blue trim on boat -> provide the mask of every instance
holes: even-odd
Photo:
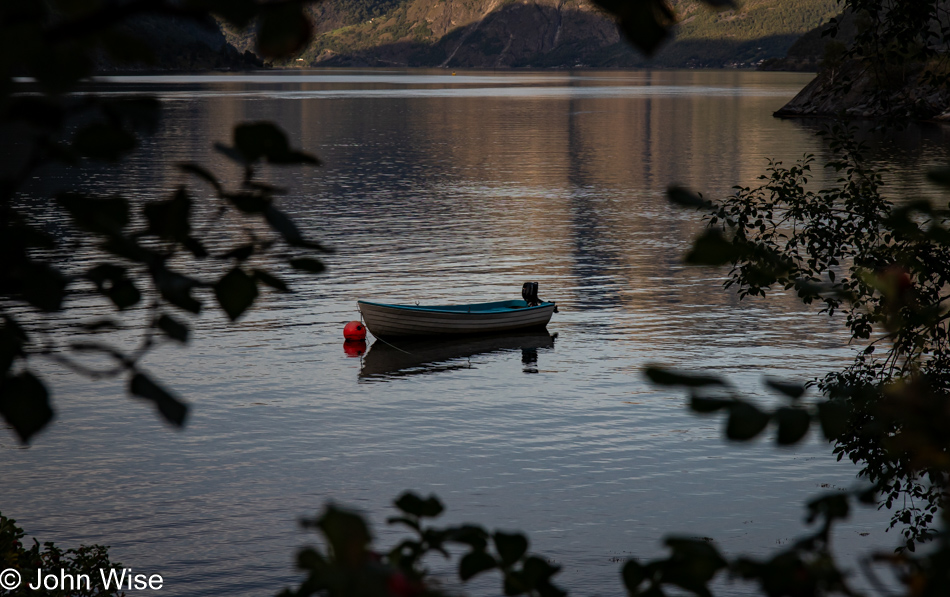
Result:
[[[529,311],[554,306],[554,302],[544,302],[535,306],[529,306],[525,300],[513,300],[474,304],[452,305],[403,305],[378,303],[360,300],[358,303],[411,311],[442,313],[474,313],[487,314]]]

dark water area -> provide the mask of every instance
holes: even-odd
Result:
[[[720,418],[690,415],[682,395],[649,385],[641,368],[654,363],[726,375],[750,397],[769,402],[764,376],[806,380],[843,365],[854,355],[841,321],[819,315],[790,296],[741,301],[721,287],[725,271],[683,267],[681,257],[701,225],[695,214],[671,209],[663,196],[668,184],[681,183],[712,196],[728,195],[734,185],[754,185],[771,157],[788,163],[811,152],[820,164],[831,156],[815,132],[821,123],[775,119],[770,115],[809,81],[807,74],[744,72],[470,72],[369,70],[105,79],[89,90],[119,96],[145,92],[159,97],[165,110],[160,130],[118,170],[48,173],[35,184],[46,191],[70,184],[144,201],[165,198],[178,184],[190,184],[202,214],[213,211],[212,193],[175,167],[178,162],[200,162],[234,186],[242,173],[211,148],[239,121],[275,120],[298,146],[324,161],[322,168],[268,168],[264,178],[287,189],[280,206],[315,237],[335,249],[325,274],[312,278],[281,272],[298,291],[288,296],[263,293],[253,312],[233,325],[219,312],[194,318],[195,338],[187,348],[164,346],[147,357],[145,367],[192,404],[192,417],[185,432],[170,431],[144,404],[126,397],[120,380],[92,384],[51,365],[42,370],[52,384],[59,419],[26,450],[6,431],[0,432],[1,509],[41,540],[108,544],[115,559],[140,572],[163,574],[167,595],[269,595],[295,582],[294,549],[313,540],[296,525],[329,500],[364,511],[383,546],[400,536],[384,524],[394,498],[406,489],[438,494],[447,505],[446,523],[468,521],[529,534],[532,550],[564,566],[559,583],[576,595],[621,595],[619,571],[623,558],[659,556],[666,534],[713,538],[726,553],[763,556],[805,532],[803,504],[811,495],[853,486],[856,469],[813,434],[799,447],[778,449],[767,438],[748,444],[725,443]],[[359,316],[355,301],[461,303],[514,299],[527,280],[540,282],[541,296],[560,305],[545,334],[490,342],[407,345],[412,360],[371,339],[365,355],[345,351],[341,328]],[[873,161],[885,165],[894,198],[939,197],[922,170],[947,159],[948,128],[920,126],[895,136],[867,135]],[[861,510],[837,531],[836,549],[848,562],[897,543],[886,512]],[[72,245],[61,215],[36,204],[33,216]],[[107,310],[89,297],[78,297],[73,318],[93,319]],[[501,593],[494,577],[465,589],[480,596]],[[87,247],[76,247],[67,258],[78,268],[93,258]],[[233,235],[240,222],[224,220],[211,238]],[[726,583],[722,595],[748,595],[751,587]],[[818,169],[815,184],[830,179]]]

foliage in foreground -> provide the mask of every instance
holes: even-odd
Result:
[[[927,537],[935,513],[945,503],[950,459],[913,460],[913,441],[928,441],[948,459],[945,435],[919,437],[927,428],[900,420],[898,414],[916,414],[924,425],[944,419],[950,393],[950,308],[950,211],[923,200],[894,205],[881,194],[881,174],[865,166],[853,132],[837,126],[831,130],[830,147],[840,156],[826,166],[839,177],[834,186],[814,192],[808,186],[813,159],[810,155],[789,168],[774,162],[759,188],[739,188],[733,196],[712,204],[678,189],[673,197],[709,212],[708,227],[687,257],[688,262],[708,265],[731,264],[733,268],[725,287],[734,287],[741,298],[761,296],[774,289],[794,292],[806,304],[820,304],[822,313],[844,316],[853,346],[863,346],[850,366],[828,374],[815,384],[831,402],[847,408],[846,426],[832,438],[839,459],[845,455],[862,466],[860,474],[878,487],[888,508],[898,503],[893,525],[903,524],[908,549]]]
[[[105,590],[94,581],[87,588],[81,584],[73,590],[68,591],[61,588],[50,590],[44,588],[34,591],[28,587],[36,570],[42,568],[45,572],[59,575],[60,571],[69,576],[87,575],[92,579],[99,579],[99,570],[121,568],[121,564],[110,561],[107,547],[99,545],[83,546],[73,549],[63,550],[51,542],[39,543],[35,538],[31,547],[25,545],[25,535],[22,529],[17,526],[15,521],[0,514],[0,571],[6,573],[11,569],[19,572],[23,583],[16,589],[10,591],[0,587],[0,595],[8,597],[66,597],[108,597],[121,594],[118,589]]]
[[[434,495],[425,499],[408,492],[394,502],[403,514],[388,521],[409,528],[412,534],[387,552],[374,551],[367,523],[361,515],[329,504],[318,518],[303,521],[303,525],[322,534],[322,547],[308,547],[298,553],[298,568],[307,575],[298,587],[283,591],[278,597],[309,597],[313,595],[332,597],[405,597],[452,594],[445,589],[447,579],[433,575],[427,567],[427,557],[455,559],[458,578],[463,583],[486,573],[500,576],[502,593],[509,596],[564,597],[568,593],[551,580],[561,569],[541,556],[528,554],[529,541],[522,533],[489,532],[479,525],[467,524],[442,528],[428,525],[426,520],[438,517],[444,507]],[[800,597],[834,595],[856,596],[851,575],[837,565],[830,541],[835,522],[846,519],[855,501],[874,501],[874,488],[846,493],[837,492],[816,498],[807,504],[808,522],[816,524],[816,530],[776,554],[760,559],[741,556],[730,558],[705,539],[670,536],[664,541],[670,556],[650,561],[628,560],[619,571],[619,580],[632,597],[662,597],[671,589],[703,597],[713,596],[712,583],[737,582],[753,583],[760,594],[772,597]],[[939,597],[950,592],[950,534],[940,532],[933,550],[926,555],[876,554],[869,557],[880,573],[886,567],[902,585],[907,597]],[[738,401],[731,406],[730,425],[745,418]]]
[[[407,528],[413,533],[386,553],[377,553],[371,549],[372,537],[365,520],[357,513],[329,505],[318,518],[303,521],[303,527],[320,531],[326,548],[310,547],[298,553],[298,567],[308,575],[298,588],[282,592],[279,597],[308,597],[312,595],[382,596],[441,595],[445,593],[426,568],[424,560],[432,553],[448,558],[462,549],[468,549],[458,562],[458,577],[463,582],[490,571],[496,571],[502,577],[502,589],[506,595],[535,595],[541,597],[563,597],[567,594],[550,581],[560,568],[542,558],[528,553],[528,539],[520,533],[489,532],[480,526],[471,524],[440,528],[427,525],[427,519],[437,518],[445,508],[434,495],[424,499],[408,491],[394,502],[402,515],[388,519],[390,523]]]
[[[91,168],[117,164],[158,128],[161,105],[152,97],[113,98],[94,94],[71,95],[93,72],[96,55],[103,53],[118,64],[150,62],[153,50],[118,27],[135,16],[156,15],[207,23],[210,14],[241,27],[259,18],[259,50],[270,57],[293,51],[308,39],[310,28],[300,8],[304,2],[139,0],[117,4],[85,0],[9,0],[0,4],[0,153],[0,277],[0,414],[24,443],[49,423],[54,413],[46,385],[31,365],[38,358],[48,359],[92,379],[125,375],[129,394],[153,403],[165,420],[181,428],[185,423],[188,407],[142,368],[142,361],[152,348],[164,342],[187,342],[191,317],[215,305],[233,322],[253,306],[261,287],[287,293],[289,286],[271,271],[281,260],[299,271],[319,273],[325,266],[311,255],[327,251],[304,236],[274,200],[283,190],[257,179],[260,165],[319,165],[318,158],[291,148],[286,135],[269,122],[244,123],[235,126],[232,145],[217,144],[216,149],[243,168],[244,178],[232,189],[198,164],[178,164],[180,170],[206,186],[198,192],[183,184],[160,199],[144,203],[116,194],[94,195],[69,187],[47,195],[31,183],[57,166],[76,179]],[[36,205],[63,212],[72,222],[78,246],[66,246],[31,217]],[[92,295],[114,310],[115,317],[91,319],[77,318],[76,298]],[[93,256],[81,269],[65,267],[64,253],[78,250]],[[217,232],[222,221],[239,221],[238,232],[223,239]],[[137,347],[127,348],[129,331],[138,335]],[[35,79],[33,84],[14,81],[25,74]]]

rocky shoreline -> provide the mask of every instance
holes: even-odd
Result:
[[[922,81],[924,68],[909,66],[898,72],[884,73],[856,60],[852,60],[841,65],[824,69],[789,102],[774,114],[778,117],[837,117],[842,116],[873,119],[891,116],[926,121],[950,122],[950,89],[943,87],[937,88]]]

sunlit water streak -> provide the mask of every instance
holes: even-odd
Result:
[[[755,182],[768,157],[789,161],[809,152],[828,157],[811,124],[776,120],[770,114],[809,80],[803,75],[727,72],[499,73],[327,72],[295,74],[107,78],[95,90],[118,95],[144,91],[158,95],[167,107],[163,125],[121,172],[90,172],[77,182],[90,190],[117,190],[136,200],[158,199],[186,178],[172,166],[178,161],[199,161],[236,182],[239,172],[209,149],[239,120],[275,120],[291,133],[294,144],[319,155],[327,166],[267,173],[289,191],[281,206],[335,251],[327,274],[313,279],[282,272],[298,289],[292,296],[263,295],[255,311],[236,325],[215,314],[194,320],[196,340],[186,349],[164,347],[148,357],[146,367],[194,404],[187,432],[169,432],[143,404],[124,397],[121,381],[93,384],[48,367],[60,417],[29,449],[18,449],[9,433],[1,439],[2,509],[42,540],[109,543],[115,558],[139,570],[163,573],[169,595],[267,595],[294,581],[292,553],[307,540],[295,523],[330,499],[366,511],[385,545],[397,537],[384,523],[390,501],[406,488],[440,495],[448,507],[446,522],[470,521],[529,532],[533,549],[565,567],[559,581],[577,595],[621,594],[618,558],[657,556],[666,533],[715,538],[726,552],[763,555],[803,532],[803,503],[809,496],[854,484],[854,467],[834,461],[818,439],[792,449],[775,449],[767,440],[741,446],[722,442],[721,420],[688,414],[681,395],[649,386],[640,375],[645,363],[721,372],[755,399],[770,400],[760,381],[765,374],[804,380],[847,362],[852,354],[840,327],[779,293],[768,301],[740,301],[720,288],[723,272],[684,268],[680,258],[698,227],[694,214],[671,211],[662,195],[667,183],[679,182],[716,196]],[[505,348],[433,364],[428,374],[360,379],[361,361],[343,353],[341,326],[357,316],[355,299],[442,303],[515,298],[528,279],[541,282],[541,296],[561,305],[548,330],[559,334],[553,345],[529,354]],[[925,129],[914,142],[876,141],[899,196],[934,192],[919,175],[918,163],[942,159],[942,129]],[[849,559],[897,540],[884,533],[886,514],[864,511],[840,528],[838,550]],[[68,242],[71,237],[59,214],[38,207],[34,217]],[[75,318],[94,318],[103,308],[88,297],[77,299]],[[68,174],[52,173],[36,184],[51,189],[76,180]],[[477,594],[498,594],[494,579],[470,587]],[[71,254],[71,267],[81,268],[89,259],[81,250]],[[748,595],[748,587],[726,585],[721,594]],[[200,210],[214,208],[199,185]]]

